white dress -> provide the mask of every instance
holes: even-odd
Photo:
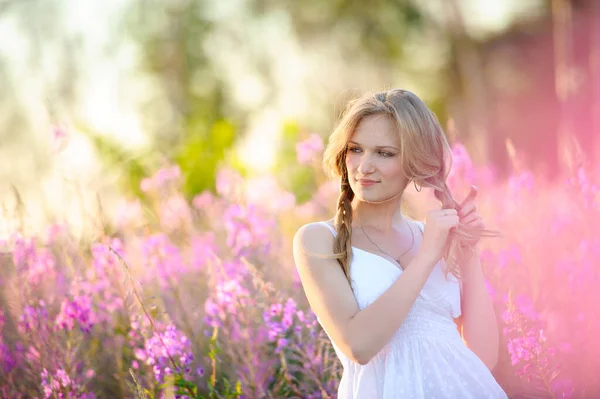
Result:
[[[394,398],[409,399],[436,399],[440,398],[461,399],[508,398],[484,363],[464,344],[453,319],[461,315],[459,282],[450,272],[446,281],[440,262],[438,262],[404,321],[391,340],[364,366],[351,360],[332,342],[335,351],[344,368],[338,391],[338,399],[390,399]],[[385,292],[402,273],[400,268],[385,258],[352,246],[352,259],[350,271],[355,296],[360,309],[366,308]],[[336,235],[335,229],[326,222],[317,222],[325,225]],[[423,222],[417,222],[423,232]]]

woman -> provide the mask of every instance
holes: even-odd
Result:
[[[335,218],[326,222],[309,223],[300,228],[294,238],[294,260],[311,307],[330,339],[344,369],[338,392],[338,398],[507,398],[490,371],[497,362],[499,340],[496,319],[485,285],[478,254],[479,237],[496,235],[485,229],[474,202],[477,193],[474,187],[461,205],[455,202],[445,182],[449,168],[449,147],[437,118],[416,95],[408,91],[398,89],[385,92],[365,95],[351,102],[330,138],[324,156],[324,168],[342,182]],[[400,213],[402,193],[411,181],[416,185],[433,188],[443,207],[429,211],[424,223],[411,220]],[[462,315],[465,344],[453,320]]]

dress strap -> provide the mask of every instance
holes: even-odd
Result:
[[[337,237],[337,233],[333,226],[332,226],[328,223],[324,221],[320,221],[322,222],[317,222],[324,225],[331,231],[335,238],[336,235]]]
[[[424,222],[418,221],[416,221],[416,223],[418,226],[421,232],[422,235],[424,232]]]

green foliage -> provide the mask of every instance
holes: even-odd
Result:
[[[215,327],[209,343],[208,357],[212,365],[213,372],[207,381],[207,383],[209,390],[209,398],[218,397],[229,399],[238,398],[242,395],[241,383],[239,380],[232,386],[228,379],[224,377],[218,379],[217,376],[216,365],[218,361],[217,356],[222,351],[218,344],[218,335],[219,329]],[[205,399],[201,395],[198,399]]]
[[[354,0],[339,0],[333,1],[311,0],[299,2],[291,0],[256,0],[257,6],[265,10],[271,7],[285,8],[300,39],[313,40],[318,37],[345,39],[339,40],[339,50],[350,57],[354,55],[367,55],[378,62],[390,63],[400,59],[404,56],[403,47],[412,32],[423,29],[425,25],[425,19],[422,11],[413,1],[405,0],[376,0],[367,2]]]
[[[205,40],[211,33],[214,23],[205,17],[205,9],[209,6],[205,0],[194,0],[176,3],[140,0],[132,3],[125,23],[126,33],[136,41],[142,52],[141,69],[151,76],[158,96],[146,99],[146,118],[154,128],[147,132],[155,138],[154,150],[168,159],[178,163],[185,179],[183,191],[188,197],[206,189],[214,189],[216,167],[231,155],[227,151],[234,146],[238,137],[236,127],[242,119],[233,113],[225,111],[226,98],[224,84],[210,57],[205,51]],[[155,110],[161,115],[171,115],[165,122],[157,117]]]
[[[296,143],[303,138],[301,137],[302,131],[298,123],[291,120],[285,122],[282,127],[282,138],[277,149],[275,159],[273,172],[284,189],[293,193],[300,204],[310,199],[315,190],[316,186],[314,171],[310,167],[298,164],[296,158]]]
[[[229,149],[234,145],[236,137],[235,129],[231,121],[221,120],[216,121],[207,133],[201,121],[191,119],[189,123],[188,134],[184,139],[177,153],[174,158],[181,168],[185,177],[184,192],[189,196],[207,189],[214,190],[215,182],[215,171],[220,163],[227,157]],[[234,164],[243,175],[245,171],[240,163]]]
[[[144,114],[152,129],[147,132],[156,140],[150,154],[146,154],[144,159],[134,159],[113,143],[94,139],[96,146],[105,159],[110,163],[124,166],[125,188],[140,196],[139,182],[146,176],[144,165],[154,165],[153,158],[165,159],[178,163],[184,177],[183,193],[189,198],[202,190],[215,190],[215,171],[223,163],[236,169],[243,175],[247,175],[247,168],[231,150],[236,144],[240,129],[247,121],[248,112],[228,106],[231,102],[224,76],[216,67],[215,61],[207,52],[205,41],[218,26],[202,12],[212,6],[205,0],[192,0],[182,3],[149,2],[140,0],[133,2],[124,25],[127,34],[137,42],[142,52],[141,70],[150,75],[157,94],[146,99]],[[282,9],[289,15],[299,41],[312,40],[320,35],[338,38],[340,53],[349,59],[367,54],[374,62],[395,67],[404,59],[403,47],[413,32],[423,30],[425,23],[422,11],[409,0],[361,2],[350,0],[326,2],[311,0],[305,2],[257,0],[246,5],[252,11],[247,18],[258,18],[259,14]],[[274,172],[283,188],[294,193],[300,203],[309,199],[318,184],[310,167],[299,165],[296,160],[295,144],[306,135],[297,121],[287,121],[282,127],[282,134],[274,165]],[[156,115],[171,115],[163,121]],[[268,68],[262,72],[269,76]]]

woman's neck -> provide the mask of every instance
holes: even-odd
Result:
[[[384,234],[390,231],[395,222],[397,222],[402,216],[400,211],[401,207],[401,198],[391,201],[385,203],[373,204],[357,200],[352,204],[353,208],[353,223],[357,223],[363,227],[368,227]]]

